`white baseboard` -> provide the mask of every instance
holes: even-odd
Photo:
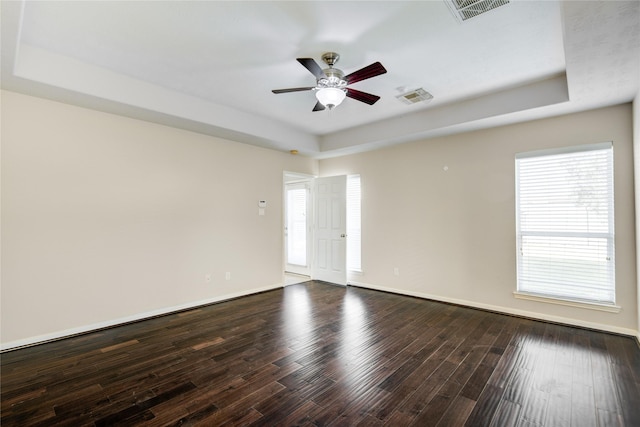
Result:
[[[280,283],[262,288],[252,289],[251,291],[228,294],[204,300],[195,301],[179,305],[154,310],[120,318],[64,330],[0,344],[0,352],[6,351],[23,347],[35,345],[66,338],[102,329],[173,313],[194,308],[263,292],[275,289],[282,288],[284,284]]]
[[[445,297],[418,292],[416,292],[352,281],[348,283],[354,286],[398,294],[465,306],[522,317],[563,324],[608,332],[635,337],[640,341],[640,331],[597,323],[584,321],[558,316],[548,315],[535,312],[514,309],[506,307],[487,304],[466,300]]]
[[[192,302],[133,315],[125,317],[64,330],[0,344],[0,352],[62,339],[106,328],[168,314],[241,297],[276,289],[282,288],[284,284],[280,283],[246,292],[240,292]],[[418,292],[409,291],[359,282],[349,281],[350,285],[376,290],[444,302],[529,318],[600,330],[635,337],[640,345],[640,331],[562,317],[546,315],[538,313],[479,303],[471,301],[444,297]]]

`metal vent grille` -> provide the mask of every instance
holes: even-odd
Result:
[[[511,0],[445,0],[455,17],[461,22],[462,22],[502,6],[509,4]]]
[[[433,99],[433,95],[421,88],[414,90],[396,96],[398,99],[407,104],[414,104],[420,102],[424,102],[429,101]]]

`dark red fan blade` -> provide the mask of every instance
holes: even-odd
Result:
[[[322,78],[326,76],[320,67],[313,58],[297,58],[297,61],[310,71],[314,76],[318,79]]]
[[[386,73],[387,71],[379,61],[368,66],[354,72],[344,77],[348,84],[350,84],[367,79]]]
[[[325,106],[318,101],[314,107],[312,111],[320,111],[325,110]]]
[[[300,87],[296,88],[278,89],[271,90],[275,94],[294,92],[301,91],[306,91],[314,89],[314,87]]]
[[[372,105],[378,101],[380,97],[372,94],[356,90],[350,88],[346,88],[346,96],[359,101],[363,102],[367,104]]]

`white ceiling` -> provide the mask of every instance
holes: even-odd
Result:
[[[283,1],[163,1],[27,1],[2,1],[2,87],[8,89],[280,150],[296,149],[308,156],[323,158],[434,136],[562,114],[632,101],[640,89],[640,1],[516,1],[460,24],[443,1]],[[324,68],[320,56],[326,51],[337,51],[342,57],[336,66],[347,74],[379,60],[389,72],[354,84],[352,88],[382,96],[373,107],[349,98],[333,111],[311,112],[316,102],[313,91],[273,95],[271,89],[316,85],[314,76],[295,60],[299,57],[312,57]],[[395,98],[401,92],[422,87],[435,96],[429,103],[406,105]]]

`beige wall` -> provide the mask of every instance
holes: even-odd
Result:
[[[1,340],[3,349],[101,326],[281,285],[282,259],[282,171],[318,174],[317,161],[4,91],[1,98],[1,214]],[[538,317],[624,332],[640,330],[634,240],[632,117],[639,123],[637,109],[624,105],[590,112],[418,142],[362,154],[320,161],[320,175],[361,173],[363,190],[363,274],[351,278],[362,285]],[[617,297],[623,311],[616,314],[515,299],[514,156],[516,152],[612,140],[615,146]],[[258,216],[257,201],[262,198],[269,202],[265,217]],[[205,283],[206,273],[213,275],[210,284]],[[230,270],[231,281],[223,277]]]
[[[256,291],[282,284],[282,183],[284,170],[312,174],[317,172],[317,161],[153,124],[4,91],[2,95],[2,181],[2,266],[1,311],[3,348],[39,340],[193,304]],[[258,216],[257,201],[267,200],[266,216]],[[210,283],[204,282],[207,273],[213,275]],[[231,280],[225,280],[225,272],[231,272]]]
[[[406,144],[367,153],[320,161],[321,176],[360,173],[362,182],[362,275],[352,276],[351,281],[366,286],[553,320],[635,334],[638,328],[638,300],[636,296],[635,244],[631,104],[611,108]],[[617,302],[623,309],[619,314],[513,298],[516,287],[516,268],[514,186],[514,155],[519,152],[613,140],[615,157],[616,270]],[[394,267],[399,268],[399,276],[394,275]]]

